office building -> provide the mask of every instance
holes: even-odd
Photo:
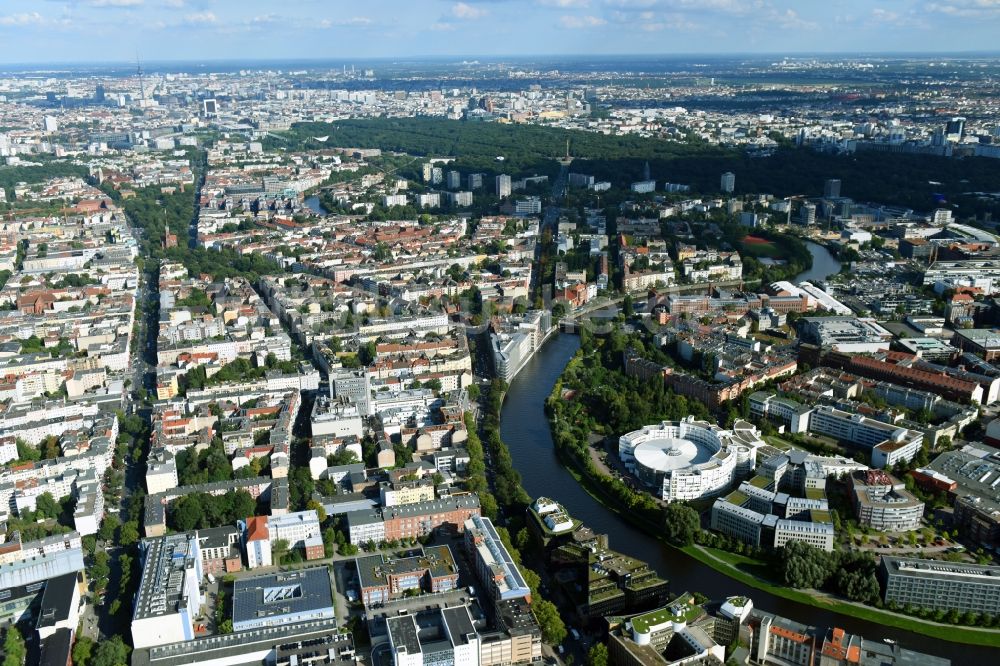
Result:
[[[145,648],[194,638],[193,620],[200,614],[203,601],[200,587],[203,575],[202,560],[198,538],[193,534],[179,534],[141,540],[140,547],[143,567],[141,580],[135,599],[131,628],[133,644],[136,648]]]
[[[880,469],[873,469],[866,472],[856,472],[851,477],[851,490],[854,509],[860,525],[867,526],[877,530],[897,532],[914,530],[920,527],[925,505],[912,494],[906,490],[904,484]]]
[[[909,462],[920,450],[925,436],[922,432],[877,420],[855,413],[840,410],[828,405],[819,405],[809,414],[809,432],[832,437],[840,441],[848,443],[870,452],[872,466],[878,468],[893,467],[898,461]]]
[[[329,570],[325,567],[319,567],[272,574],[237,580],[233,587],[233,630],[238,632],[267,627],[273,627],[303,622],[330,620],[336,619]]]
[[[495,189],[496,195],[500,198],[504,198],[511,195],[511,177],[506,174],[502,174],[495,177]]]
[[[481,584],[485,585],[491,599],[503,600],[521,597],[530,600],[531,592],[520,571],[507,549],[504,545],[489,518],[478,516],[474,516],[465,522],[465,544],[475,567],[476,573]]]
[[[387,618],[390,650],[395,666],[430,666],[434,664],[451,664],[455,666],[486,666],[481,654],[481,644],[484,640],[480,635],[467,606],[453,606],[421,613],[420,618],[412,614]],[[520,663],[518,660],[507,663]]]
[[[803,203],[799,212],[799,223],[805,226],[812,226],[816,224],[816,206],[811,203]]]
[[[632,182],[630,188],[632,192],[640,194],[653,193],[656,188],[656,181],[651,180]]]
[[[837,179],[827,179],[824,184],[824,189],[823,196],[828,199],[835,198],[839,198],[841,195],[841,180]]]
[[[883,603],[904,607],[909,605],[918,608],[952,610],[997,615],[1000,611],[1000,567],[883,555],[877,571],[877,576],[882,587]]]
[[[238,666],[266,664],[270,666],[358,666],[352,633],[340,633],[336,620],[321,620],[275,626],[225,634],[215,634],[182,642],[132,651],[131,666],[190,666],[194,664],[210,664],[214,666]]]
[[[267,517],[267,528],[272,548],[278,541],[284,541],[287,545],[289,550],[300,550],[306,560],[320,559],[324,558],[324,547],[318,513],[314,510],[307,510],[281,515],[274,515]]]
[[[731,172],[724,172],[720,178],[720,188],[722,192],[731,193],[735,190],[735,174]]]
[[[386,603],[402,596],[412,590],[434,593],[444,592],[458,588],[459,572],[450,549],[447,545],[414,549],[402,557],[389,554],[379,554],[356,558],[355,563],[358,574],[361,601],[367,606]]]

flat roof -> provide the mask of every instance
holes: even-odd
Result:
[[[264,618],[278,619],[282,616],[333,608],[333,598],[329,574],[325,567],[319,567],[278,573],[237,580],[234,584],[233,595],[233,623],[236,625]]]
[[[407,654],[412,655],[421,653],[421,648],[418,636],[418,629],[415,616],[409,615],[390,617],[386,620],[390,641],[393,649],[398,651],[400,648],[404,648]]]

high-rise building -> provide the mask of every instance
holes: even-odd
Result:
[[[95,91],[95,96],[94,98],[96,102],[101,103],[106,102],[106,92],[105,88],[103,84],[97,84]]]
[[[966,119],[963,117],[953,117],[945,124],[945,134],[949,140],[961,140],[964,136]]]
[[[447,177],[446,184],[447,188],[453,190],[461,188],[461,174],[457,171],[451,170],[447,172]]]
[[[429,163],[422,164],[422,177],[424,182],[430,182],[432,178],[433,172],[433,164]]]
[[[431,173],[431,183],[436,185],[442,183],[444,179],[444,172],[442,168],[438,167],[433,167]]]
[[[806,226],[811,226],[816,224],[816,205],[809,203],[804,203],[800,209],[799,217],[800,219],[800,223]]]
[[[218,114],[218,106],[217,101],[213,98],[203,100],[203,114],[207,117],[212,117]]]
[[[826,179],[824,186],[824,198],[839,198],[841,194],[841,181],[838,179]]]
[[[503,198],[509,196],[511,193],[511,177],[506,174],[502,174],[495,177],[495,189],[498,197]]]
[[[720,188],[723,192],[732,193],[735,187],[735,174],[731,172],[726,172],[722,174],[720,181]]]
[[[55,117],[46,115],[43,120],[43,127],[45,132],[49,133],[53,133],[58,131],[58,122]]]
[[[480,173],[472,173],[468,175],[468,189],[473,190],[482,189],[484,186],[484,174]]]

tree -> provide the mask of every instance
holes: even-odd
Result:
[[[667,505],[664,510],[665,536],[672,543],[679,546],[687,546],[693,544],[695,537],[700,530],[700,518],[696,510],[687,505],[674,502]]]
[[[225,619],[218,627],[218,632],[221,634],[228,634],[233,633],[233,624],[231,619]]]
[[[96,644],[94,640],[86,636],[78,635],[72,650],[72,661],[75,666],[88,666],[94,652]]]
[[[626,295],[623,300],[622,308],[622,312],[626,318],[631,318],[634,313],[633,299],[630,295]]]
[[[129,546],[136,543],[139,539],[139,535],[137,521],[131,520],[122,525],[119,534],[119,540],[122,546]]]
[[[60,514],[61,510],[59,505],[48,491],[39,495],[36,499],[36,511],[41,517],[48,518],[57,518]]]
[[[311,499],[307,502],[306,507],[307,510],[316,510],[318,517],[318,519],[321,524],[325,522],[327,515],[324,506],[316,500]]]
[[[188,531],[197,528],[204,518],[204,510],[198,495],[185,495],[176,500],[171,508],[173,516],[173,521],[179,531]]]
[[[285,539],[276,539],[272,546],[272,552],[274,561],[280,563],[283,557],[288,554],[289,548],[289,542]]]
[[[587,666],[608,666],[609,656],[607,646],[603,643],[598,642],[592,646],[587,655],[586,662]]]
[[[116,532],[120,526],[120,519],[114,514],[106,514],[102,521],[97,535],[100,540],[106,542],[113,541]]]
[[[4,657],[3,666],[20,666],[24,664],[27,652],[25,641],[19,629],[16,626],[12,625],[6,629],[4,637],[3,646]]]
[[[542,632],[542,638],[547,644],[554,645],[560,644],[565,638],[567,634],[566,628],[557,608],[552,602],[542,599],[532,603],[532,609]]]
[[[120,636],[114,636],[112,639],[100,642],[94,654],[90,666],[124,666],[128,664],[129,648],[125,645]]]

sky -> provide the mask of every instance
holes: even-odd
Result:
[[[334,59],[439,56],[493,56],[587,54],[647,54],[875,52],[923,52],[994,51],[1000,49],[1000,0],[366,0],[0,0],[0,63],[90,62],[147,60]]]

